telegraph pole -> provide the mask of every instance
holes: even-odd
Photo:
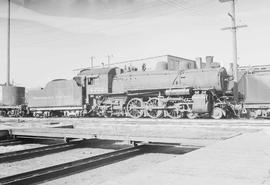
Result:
[[[10,20],[11,22],[10,17],[10,9],[11,3],[10,1],[12,0],[8,0],[8,13],[7,28],[7,80],[6,85],[9,86],[10,86]]]
[[[233,64],[234,88],[234,97],[236,102],[238,102],[238,84],[237,86],[238,80],[238,67],[237,44],[237,30],[238,28],[247,27],[247,25],[245,25],[237,26],[236,21],[235,4],[235,0],[218,0],[222,3],[229,2],[231,2],[231,13],[228,13],[228,14],[231,18],[231,27],[227,27],[222,29],[223,30],[231,30],[232,32],[232,36],[233,54]]]

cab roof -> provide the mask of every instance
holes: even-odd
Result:
[[[95,69],[85,69],[81,70],[78,74],[79,76],[82,75],[82,76],[87,75],[87,76],[90,75],[99,75],[108,74],[114,71],[116,69],[114,68],[97,68]]]

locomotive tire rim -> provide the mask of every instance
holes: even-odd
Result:
[[[163,116],[163,112],[162,110],[158,110],[148,109],[147,111],[147,115],[151,118],[155,119],[160,118]],[[159,99],[157,98],[150,98],[147,102],[147,106],[152,107],[158,107],[160,103]]]
[[[127,107],[127,115],[132,118],[139,118],[143,116],[144,110],[142,109],[143,107],[143,101],[141,99],[137,98],[133,98],[128,102]]]

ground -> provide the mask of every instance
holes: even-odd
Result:
[[[153,184],[157,185],[172,184],[197,185],[212,184],[225,185],[229,184],[244,185],[270,184],[270,121],[264,120],[260,122],[245,121],[232,121],[230,125],[221,122],[216,126],[223,129],[219,131],[227,130],[223,128],[228,128],[239,131],[239,127],[245,127],[237,134],[230,138],[212,143],[202,148],[194,150],[178,147],[170,147],[160,148],[158,151],[147,154],[141,155],[113,164],[51,181],[45,182],[43,184],[88,184],[117,185],[136,184],[145,185]],[[119,143],[113,147],[109,147],[112,143],[105,141],[99,146],[73,150],[17,162],[0,164],[1,169],[5,169],[0,174],[3,177],[4,176],[52,165],[70,161],[114,150],[119,146],[124,147],[128,143]],[[41,127],[34,121],[12,121],[5,124],[2,122],[2,128],[13,127]],[[207,128],[213,127],[212,122],[206,123],[200,120],[197,122],[191,121],[190,125],[186,124],[184,127],[189,129],[193,126],[199,124],[203,131]],[[86,122],[80,125],[81,127],[88,128]],[[73,122],[78,126],[77,121],[68,120],[68,123]],[[148,124],[154,124],[152,121],[144,120]],[[95,119],[92,124],[99,124]],[[178,122],[172,121],[171,125],[176,124]],[[212,132],[206,132],[206,134],[212,134]],[[159,124],[163,121],[157,121]],[[106,124],[110,124],[108,120]],[[44,120],[42,122],[49,122]]]

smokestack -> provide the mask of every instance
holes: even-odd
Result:
[[[206,68],[211,68],[211,64],[213,63],[213,58],[215,57],[211,56],[206,56]]]
[[[197,69],[202,69],[203,68],[202,63],[202,58],[200,57],[198,57],[194,60],[196,60],[196,65]]]

